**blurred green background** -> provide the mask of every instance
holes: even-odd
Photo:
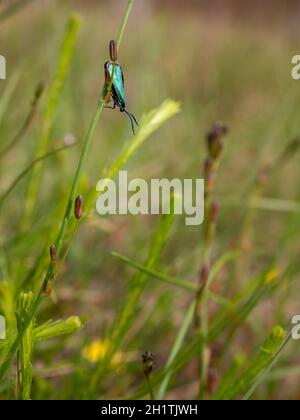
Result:
[[[245,252],[240,265],[225,270],[215,286],[217,292],[230,296],[250,279],[273,263],[279,273],[289,269],[284,285],[268,299],[262,302],[239,331],[217,372],[220,377],[231,359],[238,354],[252,354],[264,340],[266,331],[278,322],[288,327],[293,315],[300,312],[298,276],[300,207],[298,203],[300,192],[298,142],[291,152],[289,146],[299,135],[300,83],[291,78],[291,57],[299,53],[299,25],[300,7],[298,1],[167,1],[141,0],[136,2],[124,35],[118,59],[124,70],[128,109],[140,120],[142,115],[168,98],[181,101],[182,112],[161,128],[126,166],[131,178],[200,178],[205,157],[205,135],[214,121],[222,120],[229,128],[217,183],[217,194],[221,207],[213,258],[232,248],[242,248]],[[0,148],[8,143],[24,121],[37,82],[43,79],[48,87],[53,78],[60,44],[70,13],[76,10],[82,18],[79,40],[52,130],[50,149],[62,146],[66,136],[74,136],[78,146],[46,161],[32,226],[25,232],[21,230],[28,178],[23,179],[1,208],[0,235],[3,258],[2,280],[24,279],[42,252],[46,251],[55,236],[82,144],[103,83],[103,64],[108,58],[108,42],[115,37],[126,1],[35,0],[0,23],[0,51],[7,59],[7,80],[0,82],[0,96],[12,90],[7,106],[0,118]],[[85,320],[84,330],[67,340],[57,340],[38,347],[34,364],[36,371],[33,390],[33,398],[79,398],[94,364],[86,360],[83,349],[95,340],[103,340],[124,300],[133,271],[111,256],[111,251],[118,251],[142,262],[147,254],[147,246],[157,223],[157,216],[100,217],[92,213],[77,235],[56,287],[54,301],[49,301],[40,313],[39,320],[79,315]],[[158,367],[163,366],[189,298],[184,292],[153,281],[141,298],[140,313],[122,348],[123,366],[113,370],[99,390],[100,398],[119,398],[131,393],[143,381],[139,356],[145,349],[156,353]],[[128,118],[116,111],[106,110],[98,126],[81,189],[94,188],[105,166],[113,160],[131,134]],[[185,227],[184,218],[179,216],[160,263],[168,272],[194,282],[201,260],[201,227]],[[41,123],[43,99],[32,126],[20,143],[0,163],[0,193],[4,191],[25,166],[32,161]],[[299,398],[299,377],[287,375],[282,381],[260,387],[257,398]],[[192,360],[178,376],[168,398],[192,398],[197,385]],[[296,366],[300,361],[295,343],[284,356],[285,366]],[[261,186],[261,174],[268,173],[266,182]],[[2,0],[0,7],[4,10],[11,2]],[[39,284],[42,266],[33,283]]]

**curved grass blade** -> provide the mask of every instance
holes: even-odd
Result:
[[[113,253],[111,254],[132,267],[136,268],[138,270],[142,273],[146,274],[155,278],[163,281],[172,285],[177,286],[190,292],[192,292],[196,293],[197,291],[197,287],[193,284],[177,278],[175,277],[164,274],[135,262],[127,257],[124,256],[115,252],[111,252]]]

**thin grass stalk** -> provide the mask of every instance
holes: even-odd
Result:
[[[203,259],[199,277],[199,288],[196,299],[195,320],[195,327],[200,340],[200,373],[199,398],[205,398],[207,392],[208,374],[210,359],[210,354],[208,346],[208,302],[207,285],[209,277],[211,262],[211,257],[212,249],[215,233],[216,222],[218,214],[218,204],[213,198],[215,187],[215,179],[219,165],[220,157],[223,147],[223,136],[227,133],[227,128],[222,124],[216,123],[207,136],[207,141],[208,157],[204,164],[204,175],[206,180],[205,187],[205,213],[203,245]]]

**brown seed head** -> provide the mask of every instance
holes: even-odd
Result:
[[[77,197],[75,201],[74,210],[74,214],[77,220],[80,220],[81,216],[82,218],[83,208],[83,199],[81,195],[77,196]]]
[[[57,254],[55,245],[53,243],[50,247],[50,254],[51,262],[55,262],[57,258]]]
[[[118,58],[117,49],[117,45],[116,41],[112,40],[111,40],[109,44],[109,49],[110,57],[111,61],[116,62]]]

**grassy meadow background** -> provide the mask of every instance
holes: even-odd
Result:
[[[183,2],[142,0],[135,2],[123,38],[118,59],[124,70],[127,107],[138,119],[168,98],[181,102],[181,112],[158,129],[125,165],[131,178],[201,178],[206,155],[205,135],[215,121],[223,121],[229,127],[216,181],[216,196],[220,207],[212,254],[212,264],[228,252],[237,251],[236,257],[223,265],[210,289],[221,298],[209,303],[209,325],[218,327],[209,345],[212,355],[209,368],[210,398],[223,396],[222,387],[228,388],[241,379],[274,327],[280,325],[289,332],[292,317],[300,312],[299,298],[300,178],[299,163],[300,127],[299,123],[300,83],[291,79],[291,57],[299,53],[299,8],[295,2],[268,2],[263,6],[258,2],[210,2]],[[0,82],[0,151],[12,140],[26,119],[37,83],[43,79],[46,86],[29,129],[15,147],[0,160],[0,197],[13,181],[34,159],[43,121],[48,92],[55,73],[61,43],[69,17],[75,11],[81,16],[81,24],[74,53],[54,118],[47,152],[59,148],[72,139],[76,145],[42,161],[37,198],[30,218],[25,217],[30,173],[25,175],[4,201],[0,201],[0,313],[5,315],[8,325],[8,342],[16,333],[16,301],[20,291],[38,291],[49,261],[49,248],[57,234],[80,153],[104,80],[103,65],[108,59],[108,42],[115,38],[127,1],[62,1],[39,0],[4,19],[0,19],[0,53],[7,59],[7,80]],[[75,234],[67,257],[62,266],[52,296],[44,301],[36,316],[36,324],[77,315],[81,318],[82,328],[73,334],[35,343],[31,399],[148,398],[148,386],[144,376],[141,356],[146,350],[155,353],[155,365],[151,377],[154,393],[159,392],[165,365],[193,295],[187,291],[145,275],[140,291],[138,272],[111,254],[115,251],[143,264],[147,258],[152,238],[160,223],[160,216],[121,216],[99,217],[94,210]],[[105,168],[113,162],[132,135],[128,119],[118,111],[104,110],[98,125],[78,191],[85,198],[94,189]],[[167,241],[152,268],[196,284],[202,262],[203,227],[186,227],[183,217],[176,216]],[[280,358],[256,388],[252,398],[266,399],[298,399],[300,395],[300,372],[299,343],[291,341],[280,354]],[[198,346],[191,347],[195,334],[192,321],[178,352],[165,398],[190,399],[197,397],[199,385]],[[133,318],[116,348],[111,361],[107,359],[116,322],[126,302],[128,306],[137,289],[137,298],[132,307]],[[16,399],[15,368],[14,364],[0,383],[0,398]],[[258,295],[254,292],[262,278],[271,286]],[[0,346],[0,366],[7,353],[6,342]],[[229,395],[233,398],[241,398],[246,390]],[[1,11],[11,3],[3,1]]]

